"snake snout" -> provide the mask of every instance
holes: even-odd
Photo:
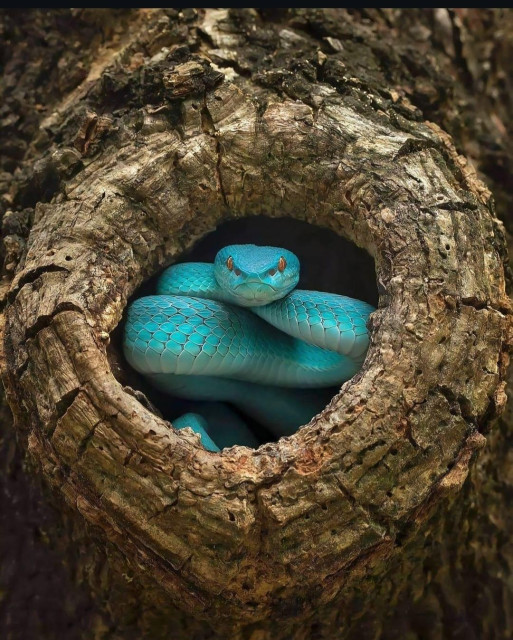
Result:
[[[253,307],[259,304],[267,304],[280,296],[272,285],[265,283],[258,279],[254,278],[248,278],[233,289],[234,294],[239,298],[250,303]]]

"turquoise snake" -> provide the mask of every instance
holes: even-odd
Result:
[[[369,343],[367,320],[374,307],[365,302],[337,294],[295,289],[299,279],[299,261],[293,253],[281,248],[250,245],[230,245],[218,252],[214,263],[186,263],[173,265],[164,271],[157,284],[157,295],[137,299],[129,306],[123,344],[125,356],[130,365],[149,379],[153,385],[175,396],[197,400],[218,400],[232,403],[266,426],[278,436],[291,433],[321,409],[324,402],[318,390],[339,385],[357,373],[363,363]],[[200,415],[188,414],[172,422],[176,428],[189,426],[199,433],[205,448],[216,451],[220,448],[209,434],[209,423]],[[254,440],[246,426],[238,425],[228,443],[253,445]]]

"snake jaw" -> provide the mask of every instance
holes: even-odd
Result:
[[[239,304],[246,306],[258,306],[265,305],[284,296],[284,290],[278,290],[268,283],[253,279],[248,279],[233,288],[232,293],[239,300]]]

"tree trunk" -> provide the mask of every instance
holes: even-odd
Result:
[[[4,384],[19,440],[62,513],[61,544],[79,580],[88,584],[102,612],[75,631],[77,637],[146,638],[494,638],[513,637],[510,528],[512,517],[506,508],[513,483],[507,445],[513,420],[509,414],[496,426],[506,402],[505,383],[512,328],[511,304],[507,296],[506,241],[489,191],[462,153],[472,158],[495,189],[502,212],[510,205],[511,155],[508,139],[508,40],[495,41],[496,27],[513,26],[512,14],[488,11],[202,10],[168,10],[31,12],[22,24],[18,13],[3,13],[5,102],[2,110],[5,262],[2,362]],[[371,317],[372,342],[362,372],[346,383],[322,413],[294,435],[253,450],[239,446],[214,454],[204,451],[193,432],[175,431],[119,354],[119,329],[127,302],[149,278],[176,260],[219,226],[221,235],[290,233],[299,246],[325,228],[364,249],[374,258],[380,307]],[[483,58],[490,49],[496,63],[493,86],[483,73]],[[312,239],[310,260],[313,265],[323,250]],[[358,272],[365,273],[365,258],[355,257]],[[338,269],[330,286],[340,286]]]

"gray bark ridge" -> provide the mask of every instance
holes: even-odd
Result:
[[[505,292],[504,238],[486,190],[438,127],[377,108],[378,95],[342,94],[330,83],[315,81],[304,100],[277,91],[268,78],[254,85],[235,69],[224,73],[203,54],[174,53],[154,63],[166,104],[127,111],[115,119],[86,113],[75,144],[87,161],[50,202],[37,204],[26,251],[10,286],[3,339],[3,375],[10,403],[29,450],[49,484],[164,591],[176,605],[198,618],[219,620],[218,624],[255,623],[291,611],[295,619],[305,619],[340,597],[397,551],[397,542],[414,521],[424,522],[441,499],[462,489],[474,452],[483,447],[488,424],[505,406],[504,381],[511,335],[511,306]],[[128,300],[146,278],[168,265],[223,220],[264,213],[271,217],[288,216],[329,228],[363,247],[374,257],[381,292],[379,309],[371,316],[372,342],[362,372],[346,384],[322,413],[294,435],[252,450],[238,446],[214,455],[202,449],[196,436],[177,431],[143,405],[117,381],[107,359],[109,335],[120,322]],[[207,10],[201,26],[220,56],[232,43],[219,27],[225,14]],[[106,135],[101,147],[90,147]]]

